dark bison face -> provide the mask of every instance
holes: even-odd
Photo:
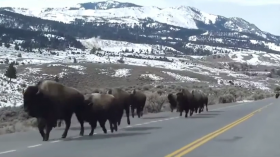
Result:
[[[167,99],[168,97],[169,102],[172,101],[172,94],[168,94]]]
[[[176,94],[177,100],[179,102],[183,101],[184,97],[184,94],[181,92],[180,92]]]
[[[37,117],[37,110],[41,109],[40,108],[40,103],[42,103],[42,101],[40,101],[41,94],[36,94],[38,91],[38,87],[34,86],[29,86],[23,93],[23,101],[24,111],[28,113],[31,117]]]
[[[279,93],[278,93],[275,95],[276,99],[279,97]]]

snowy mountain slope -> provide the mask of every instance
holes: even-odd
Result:
[[[150,54],[163,55],[161,56],[168,54],[174,55],[175,54],[180,54],[182,55],[183,53],[174,49],[170,47],[160,45],[140,44],[133,43],[120,41],[108,40],[104,40],[96,38],[88,38],[90,39],[85,39],[79,40],[86,48],[91,49],[93,48],[91,47],[101,48],[101,50],[110,52],[114,52],[116,54],[127,51],[131,52],[132,51],[138,53],[144,52],[142,53],[144,54]]]
[[[45,8],[41,9],[13,8],[4,8],[2,9],[18,13],[29,16],[33,16],[45,19],[64,22],[69,23],[73,22],[78,19],[87,22],[99,22],[114,23],[127,24],[132,26],[135,25],[140,25],[142,24],[141,20],[147,19],[151,19],[158,22],[180,27],[191,29],[223,30],[226,30],[242,32],[254,34],[269,40],[279,40],[279,36],[274,36],[268,33],[262,31],[256,26],[248,22],[241,18],[234,17],[232,18],[228,18],[218,15],[209,14],[192,7],[186,6],[170,7],[166,8],[162,8],[151,6],[140,6],[135,4],[129,3],[123,3],[115,1],[100,1],[102,2],[88,3],[81,3],[74,6],[70,6],[62,8]]]
[[[233,51],[265,51],[269,53],[280,53],[276,47],[279,46],[279,37],[262,31],[252,24],[240,18],[227,18],[222,16],[209,14],[192,7],[183,6],[166,8],[150,7],[145,7],[129,3],[124,3],[113,1],[102,1],[104,2],[86,3],[81,3],[74,6],[70,6],[62,8],[29,9],[25,8],[0,8],[0,25],[9,28],[19,29],[31,31],[38,31],[48,33],[53,32],[64,35],[67,35],[81,39],[95,37],[99,36],[102,39],[136,43],[141,44],[163,45],[184,53],[190,55],[210,55],[215,53],[204,47],[210,47],[220,49],[216,52],[227,53]],[[8,40],[15,40],[10,35]],[[58,47],[50,47],[56,49]]]

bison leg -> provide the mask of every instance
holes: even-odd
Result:
[[[111,118],[109,121],[110,125],[111,132],[113,133],[115,129],[116,133],[118,130],[118,128],[117,121]]]
[[[141,116],[141,107],[137,107],[137,113],[139,119]]]
[[[105,120],[103,119],[101,120],[99,120],[99,124],[101,127],[104,133],[107,134],[107,130],[105,126],[106,120],[105,118]]]
[[[92,136],[96,127],[97,123],[96,119],[95,121],[93,121],[89,123],[91,126],[91,133],[90,131],[89,136]]]
[[[185,112],[185,118],[189,117],[188,116],[188,113],[189,109],[186,109]]]
[[[205,104],[206,110],[208,113],[208,104],[207,103]]]
[[[182,111],[183,113],[182,109],[180,112],[180,116],[182,116]]]
[[[190,116],[192,116],[195,109],[188,109],[188,111],[186,110],[187,111],[185,112],[190,112]]]
[[[46,131],[45,135],[43,139],[43,141],[48,141],[49,139],[49,135],[53,127],[53,123],[48,123],[46,126]]]
[[[115,126],[113,125],[115,125],[113,121],[110,119],[109,121],[111,133],[113,133],[115,128],[114,129]]]
[[[199,105],[198,112],[199,113],[203,112],[202,111],[201,105],[200,107]]]
[[[194,108],[196,114],[197,113],[198,113],[199,106],[198,106]]]
[[[134,105],[131,105],[131,113],[133,118],[134,118],[135,110]]]
[[[114,127],[114,129],[117,133],[118,129],[118,126],[116,122],[113,123]]]
[[[127,120],[127,124],[130,125],[130,119],[129,110],[129,106],[127,104],[128,108],[127,106],[125,110],[126,112]]]
[[[64,131],[62,135],[62,138],[66,138],[67,134],[71,124],[71,116],[68,115],[65,119],[65,124],[66,126]]]
[[[41,135],[43,139],[44,142],[44,140],[45,134],[44,129],[46,126],[45,121],[44,123],[41,119],[37,119],[37,121],[38,125],[37,125],[39,132]]]
[[[84,134],[84,120],[82,114],[78,113],[75,113],[76,116],[78,121],[79,121],[81,129],[80,127],[80,136],[83,136]],[[71,118],[70,117],[70,119],[71,119]]]
[[[117,118],[118,124],[119,126],[121,124],[121,120],[123,116],[123,109],[121,109],[120,112],[119,112],[117,117],[119,118]]]

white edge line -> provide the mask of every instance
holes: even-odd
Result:
[[[10,150],[8,151],[0,152],[0,154],[4,154],[12,152],[15,152],[17,150]]]
[[[34,145],[28,146],[28,148],[32,148],[37,147],[43,145],[41,144],[36,144],[38,145]]]

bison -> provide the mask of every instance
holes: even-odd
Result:
[[[279,95],[279,93],[276,93],[275,98],[278,99]]]
[[[127,124],[130,125],[129,108],[130,110],[130,94],[120,88],[116,88],[114,89],[109,89],[107,92],[107,94],[111,94],[114,95],[115,99],[116,99],[116,103],[118,110],[118,125],[120,125],[123,114],[124,109],[126,112],[127,120]]]
[[[95,128],[96,128],[97,122],[98,121],[105,134],[107,133],[107,130],[105,126],[106,121],[108,120],[110,124],[110,128],[112,133],[118,129],[117,124],[117,107],[115,104],[115,98],[113,95],[109,94],[92,93],[88,96],[86,96],[85,100],[85,104],[87,107],[85,108],[84,115],[84,120],[88,122],[91,126],[91,131],[88,135],[92,136]]]
[[[194,112],[195,110],[195,113],[199,113],[201,112],[201,108],[202,108],[204,107],[203,100],[201,92],[196,90],[192,90],[192,93],[191,91],[193,98],[193,102],[192,107]]]
[[[197,113],[201,113],[203,110],[205,104],[208,112],[207,102],[208,104],[208,97],[200,91],[195,90],[191,90],[193,91],[191,92],[193,96],[193,110]]]
[[[46,124],[46,133],[43,132],[44,128],[39,126],[39,131],[43,137],[43,141],[48,141],[50,132],[52,129],[52,127],[55,127],[58,120],[64,120],[66,125],[65,129],[62,135],[62,138],[66,138],[69,129],[71,124],[71,117],[74,112],[81,126],[80,135],[83,136],[84,132],[84,128],[83,124],[84,122],[82,116],[82,112],[84,105],[84,97],[81,92],[74,88],[65,86],[57,82],[49,80],[42,80],[44,81],[39,81],[37,85],[33,86],[28,86],[24,92],[23,90],[24,111],[28,113],[32,117],[41,118],[39,119],[45,120]]]
[[[172,113],[175,108],[178,110],[175,112],[179,112],[179,109],[177,105],[176,95],[175,95],[171,93],[170,94],[169,93],[167,97],[170,105],[170,108]]]
[[[134,113],[135,109],[136,109],[138,117],[141,118],[139,117],[143,116],[143,112],[146,101],[146,96],[143,92],[137,91],[134,89],[130,95],[131,109],[133,119],[134,117]]]
[[[203,111],[204,107],[205,106],[207,113],[208,111],[208,96],[204,93],[202,93],[203,102],[202,100],[203,104],[203,105],[201,109],[201,113]]]
[[[187,119],[188,115],[189,110],[190,112],[190,116],[192,116],[193,112],[193,106],[192,108],[193,100],[193,95],[186,89],[182,89],[181,91],[176,94],[178,104],[180,115],[181,116],[182,116],[182,112],[185,111],[185,116]]]

